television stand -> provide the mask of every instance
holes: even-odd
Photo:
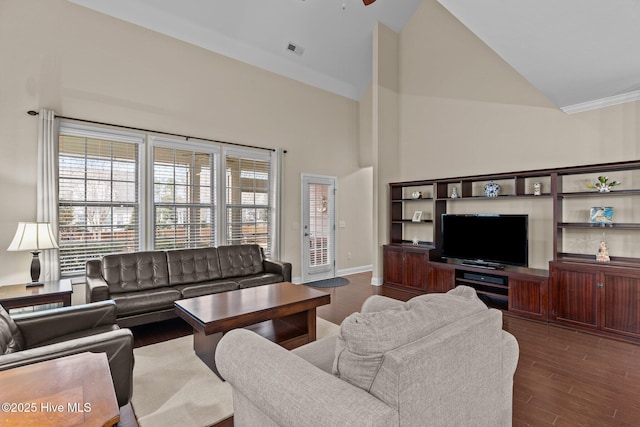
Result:
[[[427,293],[434,292],[445,292],[459,285],[469,286],[475,289],[479,297],[489,306],[501,309],[515,315],[543,321],[548,321],[547,305],[548,297],[547,289],[548,277],[548,271],[522,267],[506,266],[502,269],[487,269],[482,266],[463,264],[462,260],[446,259],[433,255],[429,260],[428,271],[429,280],[425,289]]]

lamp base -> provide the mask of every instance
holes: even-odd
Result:
[[[26,286],[28,288],[33,287],[37,287],[44,286],[44,283],[40,282],[29,282],[31,283],[27,283]]]

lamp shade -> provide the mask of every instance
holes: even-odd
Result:
[[[10,251],[37,251],[45,249],[54,249],[59,247],[54,236],[50,223],[35,223],[19,222],[14,238],[7,250]]]

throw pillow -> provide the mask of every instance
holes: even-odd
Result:
[[[355,313],[347,317],[343,322],[337,339],[333,369],[333,374],[346,381],[369,392],[384,358],[385,353],[422,338],[454,321],[487,308],[477,297],[475,290],[461,286],[445,294],[428,294],[413,298],[405,304],[384,311],[364,313]]]

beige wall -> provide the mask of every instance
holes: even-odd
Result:
[[[4,252],[12,237],[18,221],[33,221],[36,217],[36,155],[37,119],[26,115],[26,111],[50,108],[60,115],[267,147],[281,147],[287,150],[284,163],[283,258],[294,264],[293,275],[300,276],[300,237],[293,224],[300,221],[300,175],[304,172],[338,177],[338,215],[347,225],[338,232],[338,270],[371,264],[370,256],[360,256],[359,246],[371,246],[370,217],[357,215],[370,193],[370,170],[359,166],[359,103],[233,60],[61,0],[2,0],[0,8],[0,57],[3,63],[0,84],[0,196],[3,206],[0,211],[0,284],[27,281],[30,254]]]
[[[640,155],[640,101],[572,115],[564,114],[434,0],[425,0],[411,18],[400,35],[399,167],[397,175],[389,178],[393,181],[434,178],[638,159]],[[456,211],[476,211],[527,212],[535,216],[532,225],[532,266],[545,268],[552,255],[551,239],[552,233],[550,210],[545,202],[520,202],[506,206],[455,204]]]
[[[636,159],[640,148],[640,104],[636,102],[572,115],[565,115],[458,21],[435,0],[425,0],[407,24],[400,36],[400,161],[401,179],[442,177]]]

